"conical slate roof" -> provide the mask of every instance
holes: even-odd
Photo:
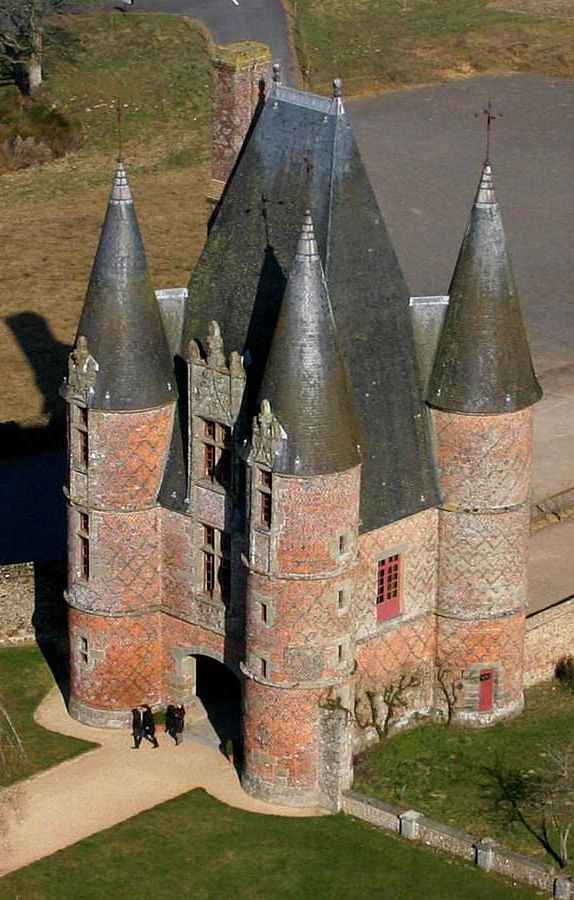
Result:
[[[90,354],[95,358],[98,368],[94,388],[88,400],[90,407],[111,410],[131,410],[157,407],[175,398],[173,366],[149,273],[143,244],[124,167],[121,160],[118,164],[78,329],[78,336],[86,336]]]
[[[449,304],[443,329],[440,338],[428,392],[428,403],[443,410],[471,414],[495,414],[519,410],[535,403],[543,395],[534,373],[504,233],[500,209],[495,195],[491,164],[487,161],[484,165],[476,196],[451,283]]]
[[[336,332],[360,421],[362,474],[361,485],[361,531],[366,532],[438,504],[439,497],[426,408],[421,390],[410,315],[408,289],[368,178],[337,86],[334,97],[321,97],[275,83],[252,125],[212,221],[207,242],[190,280],[181,347],[183,357],[191,338],[204,343],[211,319],[219,322],[227,353],[236,350],[242,354],[247,380],[247,392],[238,425],[248,437],[287,280],[292,267],[306,208],[312,209],[315,232],[336,326]],[[186,510],[185,452],[181,441],[186,427],[176,425],[160,501],[171,508]]]
[[[357,446],[357,421],[342,359],[337,342],[334,320],[314,232],[311,215],[307,211],[282,302],[260,390],[260,400],[269,399],[273,412],[287,435],[276,452],[273,471],[294,475],[313,475],[338,472],[355,466],[360,462]]]

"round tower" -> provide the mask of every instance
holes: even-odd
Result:
[[[251,794],[280,804],[300,806],[324,803],[336,808],[341,789],[349,786],[351,774],[350,678],[355,664],[353,637],[353,582],[356,564],[359,517],[360,469],[353,404],[337,342],[333,317],[311,219],[307,214],[278,318],[260,391],[260,412],[254,422],[248,465],[249,520],[249,562],[243,720],[244,752],[242,783]]]
[[[71,683],[70,713],[81,722],[99,726],[120,726],[128,720],[131,707],[146,702],[152,704],[161,700],[159,601],[160,543],[157,498],[171,432],[175,395],[172,363],[155,295],[151,284],[143,244],[124,167],[119,162],[82,313],[75,348],[70,357],[68,378],[63,390],[69,413],[68,553],[69,559],[68,591]]]
[[[428,398],[432,410],[443,499],[439,515],[439,573],[437,615],[437,706],[443,705],[449,692],[456,719],[485,725],[520,711],[523,705],[523,656],[529,529],[529,495],[532,466],[532,406],[542,395],[534,373],[505,239],[500,210],[495,194],[491,165],[486,161],[451,283],[449,305],[431,377]]]

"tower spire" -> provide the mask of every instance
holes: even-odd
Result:
[[[487,160],[483,166],[477,191],[451,283],[449,305],[429,385],[428,400],[431,405],[443,410],[472,414],[494,414],[514,411],[530,406],[539,399],[542,393],[534,373],[529,348],[505,237],[500,209],[495,193],[491,162]]]
[[[311,213],[306,211],[294,260],[283,299],[259,395],[261,401],[267,399],[286,436],[277,450],[274,469],[285,474],[312,475],[342,471],[359,463],[356,417],[353,400],[337,342],[334,320],[316,240]]]
[[[89,403],[93,408],[123,410],[152,408],[174,400],[173,368],[159,309],[152,285],[133,200],[124,165],[120,158],[117,163],[112,189],[78,329],[78,336],[86,337],[90,353],[97,363],[97,372]]]

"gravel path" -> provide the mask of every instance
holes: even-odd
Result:
[[[289,809],[258,801],[242,790],[235,770],[214,744],[205,739],[203,727],[197,739],[187,738],[177,749],[166,735],[159,733],[160,747],[156,752],[147,742],[135,753],[129,732],[89,728],[74,721],[68,715],[60,692],[55,687],[39,707],[35,716],[37,723],[50,730],[100,743],[100,747],[31,778],[19,787],[15,813],[9,814],[5,823],[0,858],[0,876],[4,875],[190,790],[201,787],[217,799],[232,806],[260,814],[288,816],[311,816],[325,813],[316,809]]]

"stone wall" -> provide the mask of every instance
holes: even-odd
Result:
[[[35,605],[35,592],[34,569],[33,563],[0,566],[0,644],[7,644],[34,639],[34,628],[32,622]]]
[[[515,853],[487,838],[480,839],[466,832],[429,818],[417,811],[379,801],[354,792],[350,792],[343,797],[342,807],[344,812],[382,829],[398,833],[407,839],[419,841],[425,845],[475,863],[486,871],[492,871],[516,881],[527,884],[552,896],[567,900],[574,897],[574,885],[568,877],[557,877],[551,868],[536,862],[528,857]]]
[[[524,671],[525,687],[554,677],[557,662],[564,656],[574,655],[574,596],[543,610],[530,614],[526,620],[526,628],[524,662]]]

